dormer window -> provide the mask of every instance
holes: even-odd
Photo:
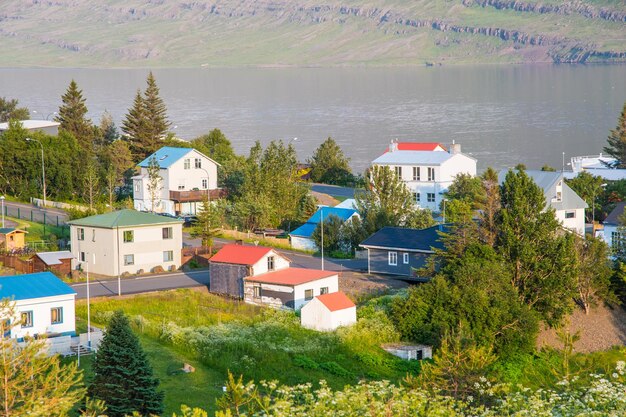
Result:
[[[559,202],[562,201],[562,192],[563,186],[562,181],[559,181],[556,186],[556,195],[555,199]]]

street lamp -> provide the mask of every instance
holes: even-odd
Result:
[[[320,214],[321,234],[321,269],[324,270],[324,223],[323,210],[323,206],[321,206],[320,209]]]
[[[46,116],[46,120],[49,120],[49,118],[51,115],[55,115],[59,114],[55,111],[50,113]]]
[[[2,220],[2,228],[5,228],[5,215],[4,204],[5,196],[3,195],[1,197],[0,195],[1,209],[2,216],[1,214]]]
[[[45,210],[47,204],[46,199],[46,191],[45,172],[44,153],[44,149],[42,143],[38,140],[30,138],[25,138],[26,141],[31,142],[35,142],[39,144],[41,148],[42,173],[43,196],[43,206]]]
[[[90,285],[89,274],[88,261],[81,261],[79,257],[80,263],[85,265],[85,269],[87,282],[87,315],[88,327],[87,331],[88,337],[88,347],[91,351],[91,335],[90,312]],[[88,259],[89,254],[87,251],[85,254],[85,259]],[[80,251],[79,256],[80,258]]]
[[[597,195],[596,189],[594,189],[592,201],[592,235],[595,235],[595,203],[596,193]],[[605,188],[607,185],[607,183],[604,183],[600,185],[601,188]]]

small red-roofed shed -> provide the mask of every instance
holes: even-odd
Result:
[[[331,331],[341,326],[347,326],[356,323],[356,305],[342,292],[338,291],[333,293],[324,294],[316,297],[304,306],[301,310],[301,326],[320,331]]]

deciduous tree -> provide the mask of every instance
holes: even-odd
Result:
[[[104,400],[107,406],[107,416],[112,417],[123,417],[137,411],[141,416],[160,415],[163,411],[163,393],[158,390],[159,381],[154,375],[151,367],[137,337],[132,332],[128,319],[120,310],[113,314],[104,337],[94,358],[93,365],[94,377],[93,382],[89,388],[89,393],[93,398]]]
[[[586,201],[590,209],[597,209],[597,210],[601,209],[601,205],[597,202],[603,198],[604,190],[602,186],[604,181],[602,177],[593,175],[586,171],[581,171],[575,178],[566,181],[569,186],[582,198]],[[592,213],[589,209],[586,213],[587,220],[591,223],[592,217]]]
[[[328,137],[315,151],[312,157],[307,161],[311,167],[311,181],[339,185],[345,185],[352,182],[353,178],[348,158],[344,155],[343,151],[333,138]]]
[[[162,188],[162,184],[163,180],[160,173],[160,166],[158,161],[154,155],[150,159],[147,169],[148,175],[148,180],[147,189],[150,199],[151,204],[150,211],[154,213],[157,206],[160,205],[160,195]]]
[[[25,107],[18,107],[18,99],[7,99],[4,97],[0,97],[0,123],[5,123],[11,120],[26,120],[30,119],[30,115],[29,110]]]
[[[616,302],[617,299],[611,290],[611,277],[612,273],[611,264],[609,258],[609,249],[605,242],[599,239],[590,236],[585,240],[580,238],[576,239],[575,245],[576,267],[575,275],[576,291],[575,301],[583,308],[587,315],[591,307],[602,301]]]

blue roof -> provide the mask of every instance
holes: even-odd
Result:
[[[0,299],[10,298],[14,300],[23,300],[64,295],[77,294],[74,290],[50,272],[41,272],[37,273],[0,277]]]
[[[307,221],[307,222],[290,233],[292,236],[311,237],[320,220],[323,214],[323,221],[327,220],[329,216],[333,215],[339,218],[344,222],[352,217],[358,211],[353,209],[332,207],[322,207],[315,212]]]
[[[142,161],[139,165],[141,167],[148,167],[150,160],[153,156],[156,156],[157,161],[159,164],[160,168],[168,168],[176,162],[185,156],[191,151],[193,151],[193,148],[163,147]]]

